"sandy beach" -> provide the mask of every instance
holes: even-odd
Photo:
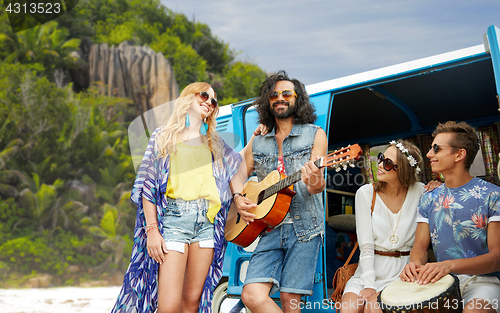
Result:
[[[94,313],[110,313],[121,287],[116,286],[114,287],[90,287],[86,288],[82,287],[48,288],[30,289],[0,289],[0,312],[5,313],[64,313],[71,312]]]

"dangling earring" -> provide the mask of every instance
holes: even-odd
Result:
[[[190,126],[190,121],[189,116],[190,115],[186,114],[185,122],[185,126],[186,128]]]
[[[200,127],[200,131],[201,135],[207,135],[208,125],[206,122],[203,122]]]

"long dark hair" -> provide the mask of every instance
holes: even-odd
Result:
[[[259,123],[265,125],[269,131],[270,131],[276,127],[276,123],[275,118],[272,114],[270,108],[269,94],[274,91],[276,83],[280,81],[291,81],[294,85],[294,90],[297,95],[295,102],[294,123],[299,124],[313,123],[316,121],[317,117],[315,113],[315,109],[309,100],[309,98],[302,83],[296,79],[289,78],[285,71],[282,70],[272,75],[266,80],[262,84],[260,88],[260,95],[254,102],[257,111],[259,115]]]

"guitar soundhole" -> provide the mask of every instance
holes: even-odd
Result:
[[[265,190],[264,190],[260,192],[257,199],[257,203],[256,204],[258,205],[265,200]]]
[[[240,221],[241,215],[238,213],[237,214],[237,218],[236,223],[237,225]]]

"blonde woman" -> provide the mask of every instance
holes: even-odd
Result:
[[[417,208],[420,197],[426,188],[431,189],[435,188],[440,183],[434,182],[427,187],[418,181],[422,165],[422,156],[420,150],[414,145],[408,141],[392,141],[384,153],[380,153],[378,157],[378,180],[375,184],[362,186],[356,193],[356,229],[360,252],[358,267],[353,277],[347,282],[342,299],[341,313],[350,313],[368,311],[376,311],[381,312],[380,307],[375,304],[379,292],[391,282],[399,278],[399,274],[409,261],[409,254],[415,239]],[[373,212],[371,210],[373,192],[377,192]]]
[[[173,114],[166,126],[156,129],[152,134],[132,191],[131,199],[137,206],[137,216],[131,262],[125,276],[122,289],[112,312],[159,312],[197,312],[210,312],[212,293],[222,274],[222,262],[226,245],[223,232],[227,213],[232,197],[229,184],[241,161],[240,154],[232,150],[218,135],[215,130],[218,106],[215,92],[208,83],[197,82],[187,86],[176,101]]]

